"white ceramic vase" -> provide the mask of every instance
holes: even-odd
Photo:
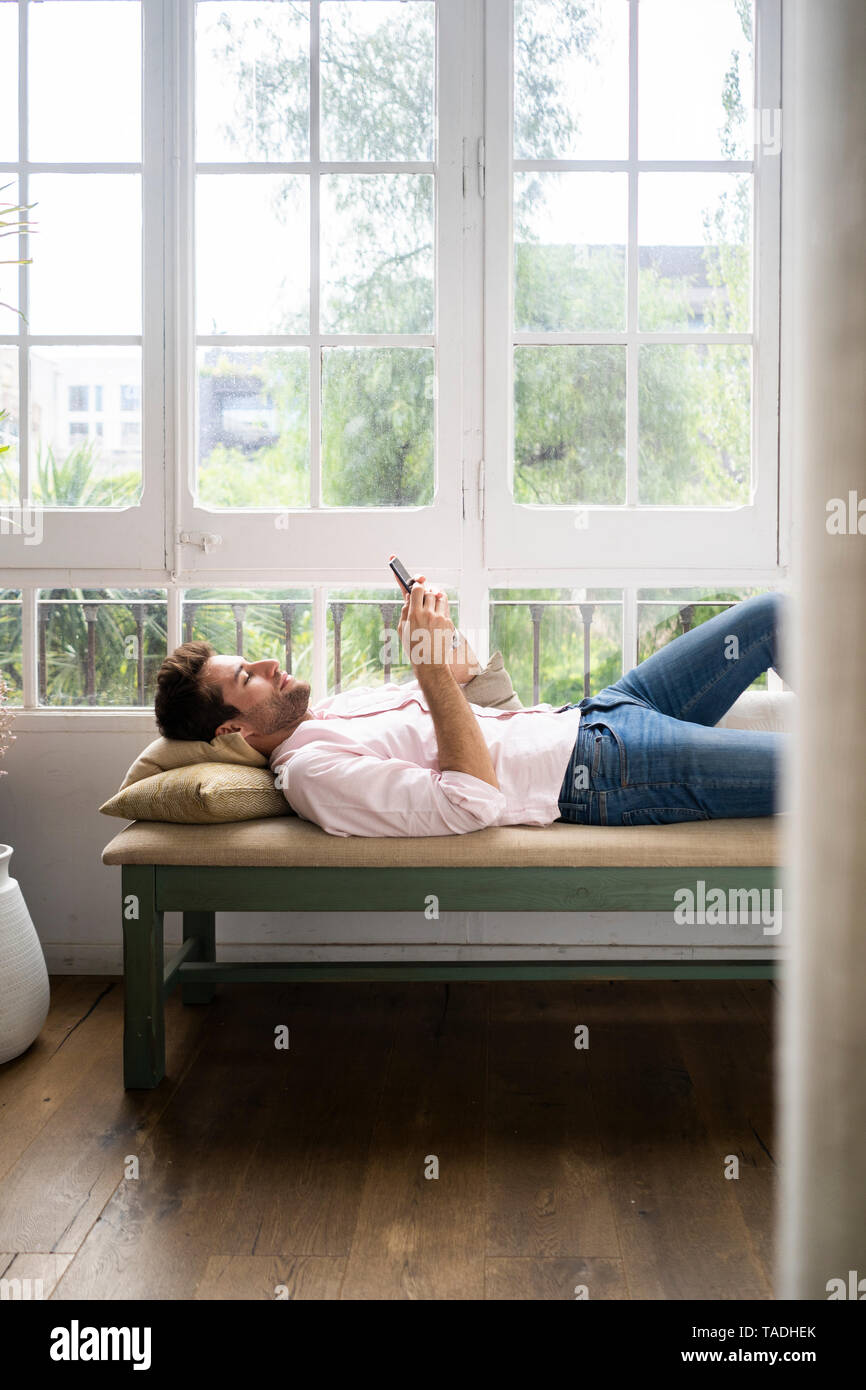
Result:
[[[9,845],[0,844],[0,1064],[15,1058],[27,1049],[39,1034],[47,1015],[50,998],[48,975],[41,945],[18,884],[9,874],[9,864],[13,851]]]

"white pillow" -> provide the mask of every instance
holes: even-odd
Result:
[[[718,727],[774,732],[788,732],[792,729],[793,711],[793,702],[796,696],[794,691],[754,691],[746,690],[718,723]]]

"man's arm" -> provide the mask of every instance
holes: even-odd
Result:
[[[440,770],[461,772],[474,776],[498,789],[498,783],[488,748],[481,733],[478,721],[448,666],[427,665],[416,668],[416,676],[429,706],[437,739]]]
[[[429,706],[437,739],[440,770],[461,772],[499,788],[492,761],[477,720],[464,696],[449,664],[447,655],[454,628],[449,616],[447,595],[427,590],[420,581],[414,585],[404,604],[401,625],[416,678]]]

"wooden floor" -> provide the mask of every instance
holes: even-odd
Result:
[[[0,1072],[0,1277],[43,1280],[43,1296],[58,1299],[574,1299],[581,1285],[590,1299],[770,1299],[776,1170],[773,1131],[773,1028],[778,989],[770,982],[222,985],[212,1006],[168,1005],[168,1076],[156,1091],[124,1093],[121,1076],[122,983],[112,978],[54,977],[50,1018],[34,1048]],[[280,1024],[289,1027],[289,1050],[273,1045]],[[588,1026],[588,1050],[573,1046],[578,1026]],[[732,1156],[740,1162],[737,1180],[724,1177]]]

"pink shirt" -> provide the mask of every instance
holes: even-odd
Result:
[[[335,836],[427,836],[469,832],[489,826],[516,824],[547,825],[559,818],[559,794],[577,734],[580,710],[557,711],[548,703],[517,711],[503,711],[471,705],[489,750],[499,789],[467,773],[440,770],[433,716],[416,680],[355,689],[321,700],[295,732],[271,753],[270,763],[293,810]]]

